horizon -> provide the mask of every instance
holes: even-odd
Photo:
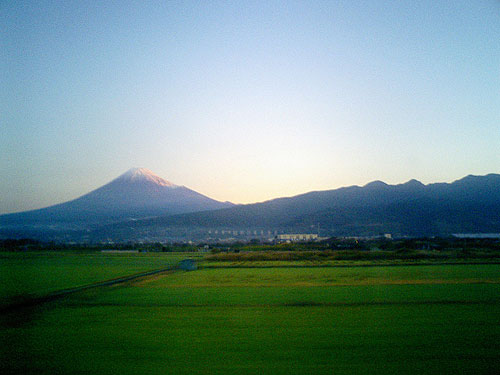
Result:
[[[244,205],[257,203],[261,203],[272,200],[283,198],[289,198],[314,192],[328,191],[351,187],[364,187],[370,184],[379,182],[389,186],[403,185],[413,181],[423,184],[425,186],[443,183],[450,184],[468,177],[484,177],[492,175],[500,175],[499,173],[492,172],[482,175],[468,174],[459,178],[449,181],[444,181],[424,182],[413,178],[406,181],[391,183],[381,180],[373,180],[360,185],[356,184],[346,185],[328,189],[315,189],[298,193],[293,195],[271,197],[271,198],[260,201],[240,203],[241,202],[234,202],[227,200],[218,200],[223,203],[231,203],[235,205]],[[107,183],[96,187],[79,196],[73,198],[67,201],[56,202],[55,205],[68,202],[77,199],[114,181],[119,179],[119,178],[132,175],[131,172],[135,172],[138,170],[145,171],[146,173],[150,172],[154,177],[158,177],[165,181],[173,187],[185,187],[191,189],[190,187],[182,184],[177,184],[177,183],[157,174],[153,171],[145,167],[132,167],[123,173],[110,179]],[[26,210],[9,212],[0,212],[0,215],[18,213],[50,207],[53,205]],[[199,191],[196,191],[199,193],[213,199],[213,198]]]
[[[217,200],[243,204],[368,183],[378,179],[392,185],[414,179],[423,183],[452,182],[468,175],[499,173],[500,115],[500,3],[491,0],[426,2],[297,1],[257,2],[185,2],[175,3],[139,2],[62,4],[50,1],[8,2],[0,4],[0,18],[6,29],[0,36],[0,84],[7,89],[0,92],[0,108],[4,114],[0,134],[0,215],[41,208],[75,199],[111,181],[133,165],[144,165],[159,176]]]

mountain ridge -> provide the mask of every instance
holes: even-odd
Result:
[[[318,225],[322,228],[324,235],[377,235],[383,233],[391,233],[403,236],[442,235],[464,232],[500,232],[500,175],[491,173],[485,176],[467,176],[450,183],[433,183],[425,185],[415,180],[400,184],[370,183],[363,186],[350,186],[337,189],[309,192],[290,197],[284,197],[252,204],[239,205],[219,210],[153,218],[134,223],[134,230],[148,229],[149,234],[160,229],[169,233],[198,229],[200,233],[209,230],[225,229],[234,231],[275,230],[291,232],[307,232]],[[115,227],[122,235],[126,235],[126,231],[119,227]]]
[[[349,186],[336,189],[309,192],[290,197],[282,197],[257,203],[232,205],[212,200],[183,186],[178,186],[153,174],[144,168],[137,168],[128,171],[109,183],[75,200],[54,206],[77,205],[85,203],[85,197],[97,195],[103,198],[108,192],[114,196],[106,199],[106,207],[112,207],[115,196],[128,198],[137,192],[144,200],[140,207],[128,212],[117,211],[113,220],[103,221],[87,227],[85,233],[80,233],[76,238],[83,241],[99,241],[110,239],[122,241],[135,240],[149,240],[162,241],[167,240],[206,239],[209,232],[222,229],[235,232],[254,231],[309,232],[313,228],[320,227],[323,235],[330,236],[357,235],[375,235],[383,233],[405,236],[449,235],[453,233],[480,232],[500,232],[500,174],[493,173],[483,176],[469,175],[449,183],[432,183],[425,185],[413,179],[403,183],[391,185],[381,181],[374,181],[363,186]],[[201,209],[195,205],[187,212],[156,210],[148,211],[148,204],[163,191],[175,192],[174,199],[172,195],[169,203],[173,204],[184,196],[200,196],[217,203],[215,208]],[[119,188],[125,179],[128,195],[122,196]],[[80,214],[85,213],[80,207]]]
[[[73,224],[73,226],[92,224],[101,224],[106,222],[123,220],[129,218],[133,219],[170,214],[175,214],[221,208],[233,205],[228,202],[220,202],[203,195],[184,186],[177,185],[162,178],[145,168],[132,168],[108,183],[72,200],[38,209],[15,213],[0,215],[0,224],[51,225],[58,223]]]

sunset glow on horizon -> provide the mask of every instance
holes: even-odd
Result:
[[[107,183],[132,167],[145,167],[174,184],[184,185],[216,200],[247,203],[381,180],[394,185],[414,178],[424,183],[449,182],[470,174],[500,173],[500,3],[496,1],[315,1],[99,2],[7,1],[0,4],[0,21],[5,28],[0,37],[1,90],[0,163],[0,214],[42,207],[76,198]]]

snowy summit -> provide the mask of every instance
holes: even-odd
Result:
[[[145,182],[145,181],[153,183],[160,186],[173,187],[178,187],[178,186],[160,177],[147,168],[132,168],[117,178],[115,181],[120,180],[120,181],[137,182]]]

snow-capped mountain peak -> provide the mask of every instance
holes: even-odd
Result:
[[[160,177],[147,168],[132,168],[117,178],[116,180],[132,182],[148,182],[153,183],[156,185],[170,187],[174,188],[178,186]]]
[[[13,214],[0,216],[0,223],[7,222],[23,226],[31,225],[35,226],[44,225],[71,225],[75,228],[86,228],[90,225],[111,223],[123,220],[147,218],[158,216],[171,215],[230,207],[231,203],[216,201],[184,186],[176,185],[162,178],[145,168],[133,168],[106,184],[76,199],[41,209]]]

